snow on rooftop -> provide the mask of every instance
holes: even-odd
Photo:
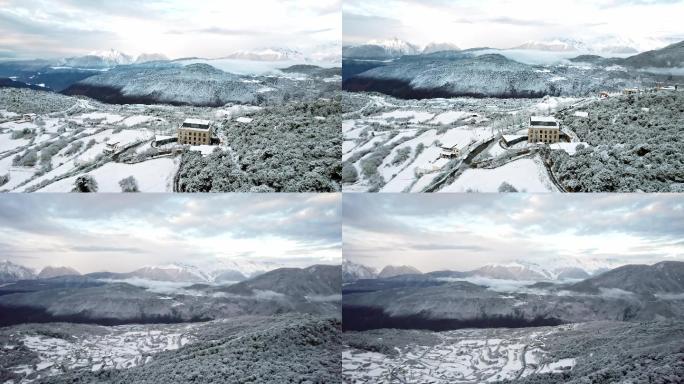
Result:
[[[554,117],[550,116],[531,116],[530,119],[531,122],[555,122],[557,121]]]
[[[184,120],[184,124],[189,124],[206,125],[210,125],[212,121],[200,119],[189,118]]]

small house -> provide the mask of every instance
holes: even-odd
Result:
[[[452,146],[441,145],[441,149],[442,151],[440,155],[441,158],[449,158],[449,159],[458,157],[461,155],[461,151],[456,145]]]
[[[26,122],[34,122],[37,117],[38,116],[34,113],[29,113],[27,114],[23,114],[22,116],[22,120]]]
[[[104,154],[111,155],[119,151],[120,147],[119,142],[114,142],[116,143],[106,143],[104,148],[103,151]]]

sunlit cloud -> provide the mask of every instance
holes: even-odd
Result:
[[[302,267],[317,263],[338,264],[341,260],[341,211],[339,194],[226,195],[134,195],[111,195],[91,196],[61,195],[8,195],[0,201],[0,258],[38,269],[48,265],[65,265],[73,267],[84,273],[104,270],[118,272],[126,272],[145,266],[180,262],[201,266],[208,266],[219,261],[252,260],[278,265]]]
[[[565,195],[561,198],[553,195],[491,195],[483,194],[421,195],[350,195],[344,198],[343,214],[344,258],[378,268],[391,264],[410,264],[424,271],[445,269],[458,270],[471,270],[487,264],[524,261],[542,264],[560,259],[575,260],[591,265],[607,265],[657,262],[665,259],[684,260],[684,242],[681,235],[684,231],[684,198],[676,195]]]
[[[421,45],[433,42],[450,42],[464,48],[484,47],[511,48],[530,40],[545,40],[555,38],[567,38],[582,39],[613,36],[634,40],[647,46],[651,38],[672,42],[684,40],[684,26],[679,19],[684,12],[684,0],[571,0],[553,1],[531,0],[463,0],[450,1],[386,0],[347,0],[343,4],[344,42],[348,44],[360,43],[373,39],[386,39],[396,37]]]
[[[302,1],[258,0],[238,3],[219,0],[204,0],[200,2],[185,0],[120,1],[38,0],[5,0],[0,3],[0,56],[33,57],[60,57],[82,55],[95,50],[115,49],[133,55],[145,53],[162,53],[172,58],[187,57],[220,57],[235,51],[273,47],[296,49],[306,53],[316,51],[319,47],[339,44],[341,37],[341,0]]]

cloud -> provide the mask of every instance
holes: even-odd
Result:
[[[483,47],[508,48],[518,46],[530,40],[539,41],[564,38],[594,41],[607,39],[632,40],[639,50],[659,48],[668,36],[683,34],[684,27],[676,15],[684,14],[684,2],[675,0],[654,1],[642,0],[562,0],[553,2],[537,0],[422,1],[406,0],[347,0],[344,4],[344,41],[358,43],[365,40],[397,37],[418,45],[425,45],[431,42],[449,42],[465,48]],[[639,24],[639,29],[630,27]]]
[[[667,259],[681,259],[684,249],[681,235],[684,231],[684,198],[677,195],[563,195],[561,199],[557,195],[495,194],[440,194],[436,195],[347,195],[343,202],[343,215],[344,257],[379,268],[387,264],[404,263],[413,265],[422,270],[449,269],[466,270],[490,263],[517,261],[579,263],[588,268],[625,263],[647,263]]]
[[[305,53],[315,53],[315,46],[339,42],[341,34],[341,0],[298,1],[262,0],[244,3],[237,7],[222,0],[203,0],[201,4],[188,0],[112,1],[60,0],[49,2],[41,0],[5,0],[0,8],[0,46],[24,58],[56,58],[86,54],[94,50],[116,49],[132,55],[154,52],[164,53],[169,57],[221,57],[234,51],[275,47],[296,49]]]
[[[138,248],[133,247],[121,246],[104,246],[90,245],[88,246],[75,246],[71,247],[71,250],[76,252],[97,253],[102,253],[100,252],[109,253],[130,253],[141,254],[145,252]]]
[[[64,194],[60,195],[9,195],[0,200],[0,251],[9,258],[32,259],[30,265],[36,268],[59,261],[83,271],[106,270],[125,272],[143,265],[183,261],[193,264],[211,264],[220,260],[247,259],[273,262],[278,265],[303,266],[312,264],[338,262],[341,255],[341,210],[339,194],[299,194],[253,195],[248,194],[214,195],[104,195],[92,196]]]

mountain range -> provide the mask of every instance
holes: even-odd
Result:
[[[119,65],[123,65],[138,64],[155,61],[164,61],[170,59],[164,55],[157,53],[145,53],[138,56],[134,57],[113,49],[102,51],[95,51],[83,56],[71,57],[62,60],[56,65],[77,68],[86,68],[95,69],[110,68]]]
[[[315,265],[305,268],[278,268],[238,283],[211,285],[202,283],[190,284],[161,292],[141,286],[130,284],[124,280],[113,281],[103,274],[91,274],[83,276],[65,276],[46,279],[21,280],[0,285],[0,311],[7,315],[0,319],[0,325],[5,325],[29,322],[49,322],[60,321],[103,324],[160,323],[208,320],[244,315],[269,315],[291,312],[321,314],[339,316],[341,281],[341,266]],[[176,270],[172,277],[182,276],[180,270]],[[172,269],[165,268],[167,273]]]
[[[153,281],[180,283],[207,283],[216,284],[242,281],[259,275],[279,267],[275,264],[266,262],[257,262],[249,260],[227,260],[214,263],[210,269],[205,269],[192,265],[181,263],[175,263],[166,265],[146,266],[127,273],[102,272],[88,273],[85,277],[96,279],[123,280],[136,278]],[[81,276],[79,272],[70,267],[57,267],[47,266],[38,272],[9,261],[1,261],[0,266],[0,283],[16,282],[22,280],[45,279],[67,276]]]
[[[216,107],[231,103],[262,105],[280,104],[286,100],[295,99],[303,101],[309,101],[328,96],[340,88],[339,82],[331,82],[324,80],[330,76],[330,69],[313,66],[306,66],[306,73],[300,75],[310,81],[303,81],[298,77],[289,76],[290,68],[301,68],[301,65],[281,69],[289,75],[279,76],[245,76],[223,71],[205,63],[196,63],[185,65],[169,62],[127,66],[120,66],[84,79],[72,84],[61,92],[68,95],[83,95],[108,103],[125,103],[187,105]]]
[[[479,277],[502,280],[525,281],[560,281],[584,279],[608,269],[613,264],[588,260],[567,259],[562,262],[550,263],[545,266],[531,262],[517,261],[504,264],[488,264],[473,270],[465,271],[454,271],[446,270],[424,273],[411,266],[385,266],[379,274],[372,268],[346,260],[342,264],[344,282],[352,282],[363,279],[388,278],[410,275],[424,275],[439,278],[456,278]]]
[[[342,50],[342,56],[350,58],[383,60],[397,58],[406,55],[428,54],[434,52],[459,50],[458,46],[452,43],[431,43],[422,48],[418,46],[396,38],[387,40],[372,40],[364,44],[344,46]]]
[[[582,39],[576,38],[559,37],[542,40],[530,40],[508,49],[513,50],[525,50],[551,52],[573,52],[578,54],[617,55],[635,54],[647,51],[660,49],[674,42],[670,39],[648,38],[635,39],[617,36],[598,36],[600,37]],[[433,42],[422,47],[418,45],[396,38],[385,40],[371,40],[363,44],[347,45],[343,46],[343,58],[385,60],[398,58],[405,55],[412,55],[427,54],[444,51],[457,51],[461,50],[455,43]],[[501,52],[507,49],[500,49]]]
[[[397,328],[454,329],[465,327],[508,327],[550,325],[601,320],[642,321],[665,319],[684,319],[684,262],[667,261],[649,265],[625,265],[577,282],[544,282],[514,287],[499,286],[495,281],[479,283],[462,280],[445,279],[440,275],[425,274],[376,280],[362,280],[344,286],[343,305],[345,325],[348,329]]]
[[[649,51],[623,58],[583,54],[569,59],[558,58],[546,63],[542,60],[532,60],[533,53],[521,55],[516,51],[489,49],[473,49],[461,51],[443,51],[427,54],[401,56],[390,61],[372,63],[345,57],[343,89],[350,91],[381,92],[396,97],[413,99],[466,96],[479,97],[542,97],[546,95],[557,96],[584,96],[604,91],[618,91],[625,88],[651,86],[661,82],[678,82],[673,76],[684,74],[684,42],[678,42],[657,50]]]

